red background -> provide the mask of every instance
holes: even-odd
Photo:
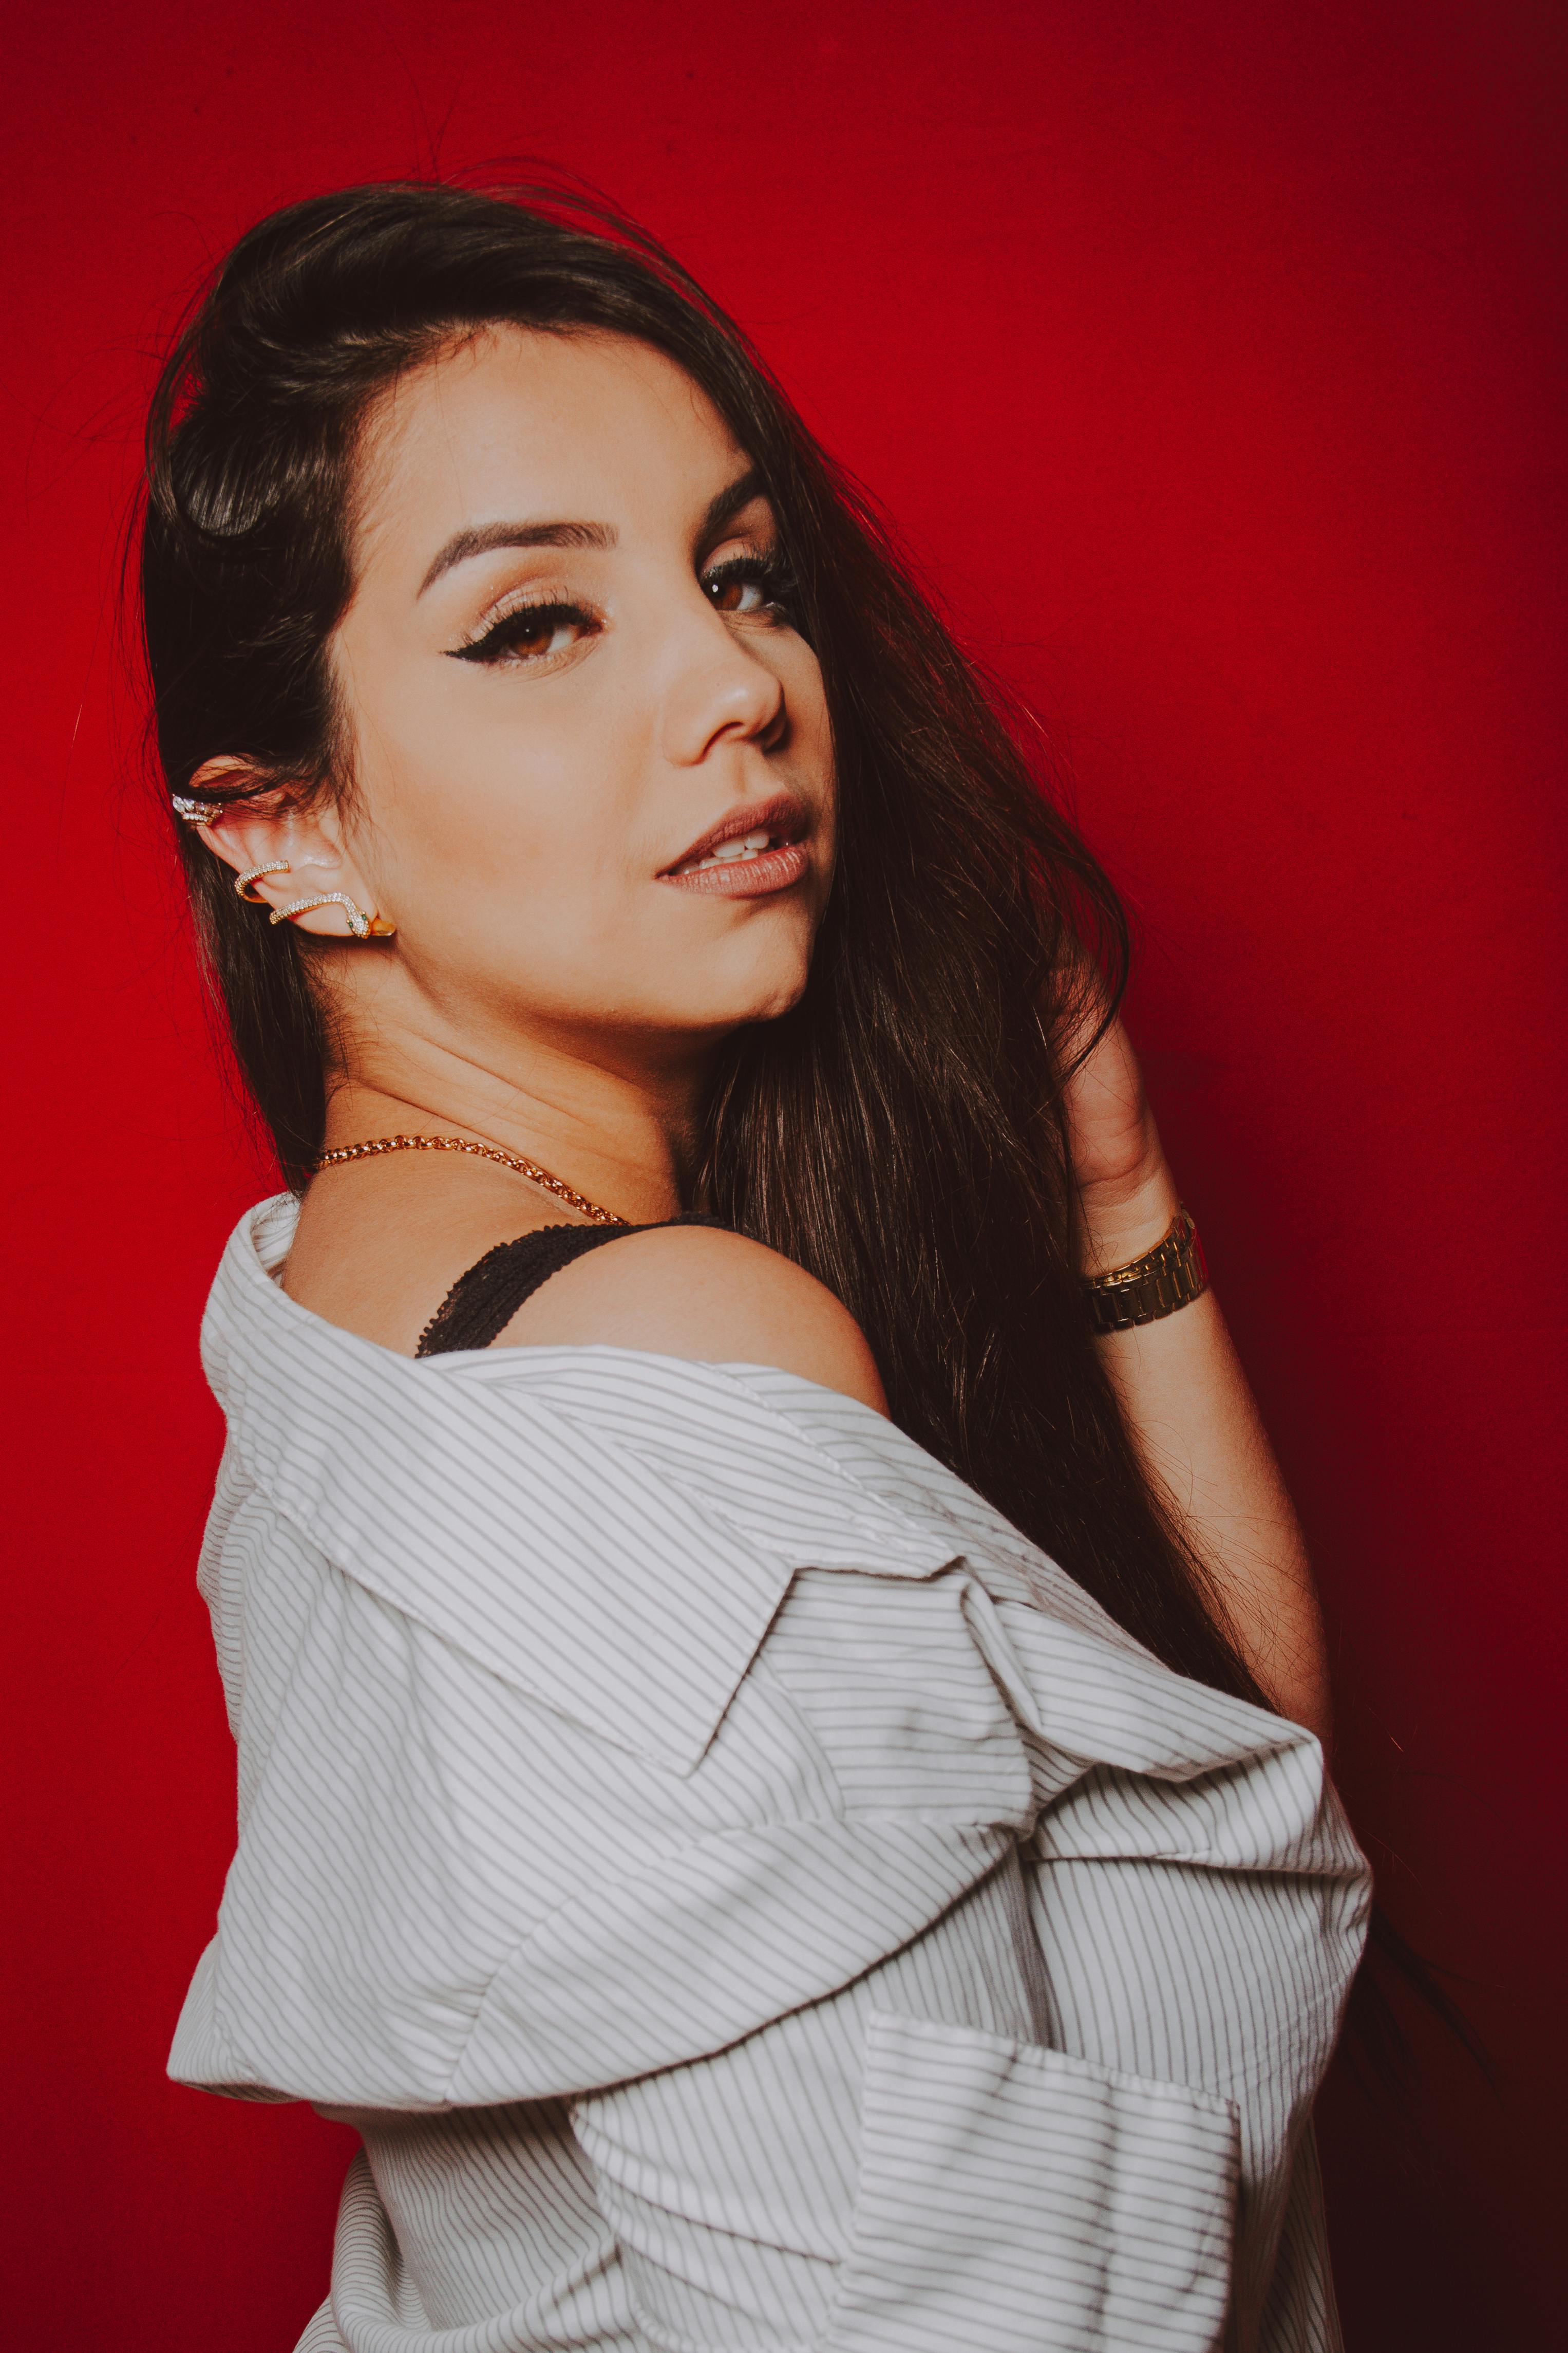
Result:
[[[185,1978],[210,1928],[231,1839],[233,1764],[192,1567],[220,1430],[195,1356],[203,1293],[230,1222],[268,1184],[217,1073],[161,838],[135,777],[137,711],[116,649],[116,556],[153,353],[204,269],[262,210],[346,179],[531,153],[587,175],[661,233],[755,332],[816,427],[888,501],[964,632],[1034,703],[1073,770],[1081,818],[1139,913],[1145,944],[1133,1012],[1172,1146],[1312,1534],[1342,1694],[1342,1778],[1399,1918],[1457,1971],[1501,2068],[1499,2099],[1426,2031],[1417,2131],[1406,2141],[1342,2079],[1324,2104],[1333,2219],[1351,2353],[1558,2343],[1545,2246],[1562,2196],[1563,1218],[1561,638],[1560,10],[1492,5],[1060,5],[521,7],[487,0],[296,0],[248,10],[29,3],[9,21],[1,395],[8,791],[0,942],[9,961],[11,1295],[8,1704],[26,1821],[6,1879],[29,1934],[9,2002],[9,2341],[129,2353],[281,2353],[322,2292],[346,2137],[301,2110],[241,2108],[169,2086],[162,2064]]]

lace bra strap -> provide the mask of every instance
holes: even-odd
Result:
[[[522,1305],[549,1278],[587,1252],[633,1233],[658,1229],[658,1225],[613,1227],[563,1224],[544,1227],[495,1246],[457,1279],[421,1335],[416,1351],[417,1357],[490,1346]],[[707,1217],[689,1215],[658,1223],[672,1225],[716,1225],[721,1221]]]

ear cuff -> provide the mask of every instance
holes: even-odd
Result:
[[[267,904],[262,893],[249,888],[258,878],[268,874],[291,871],[289,860],[275,860],[260,864],[237,876],[234,883],[235,892],[241,900],[252,904]]]
[[[395,935],[396,927],[393,922],[378,913],[366,915],[346,892],[331,892],[301,898],[270,911],[269,924],[274,925],[326,905],[338,905],[343,909],[351,934],[357,940]]]

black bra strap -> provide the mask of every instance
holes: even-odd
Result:
[[[415,1353],[419,1357],[489,1346],[521,1306],[548,1279],[590,1250],[632,1233],[658,1229],[648,1226],[609,1227],[560,1224],[542,1228],[494,1247],[457,1279],[422,1334]],[[720,1221],[709,1217],[687,1216],[661,1222],[672,1225],[717,1225]]]

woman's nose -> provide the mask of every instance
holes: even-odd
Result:
[[[754,741],[770,749],[784,720],[784,696],[781,681],[733,638],[716,616],[717,638],[704,630],[699,642],[689,639],[680,650],[679,666],[665,700],[662,732],[664,754],[675,765],[696,765],[721,740]]]

